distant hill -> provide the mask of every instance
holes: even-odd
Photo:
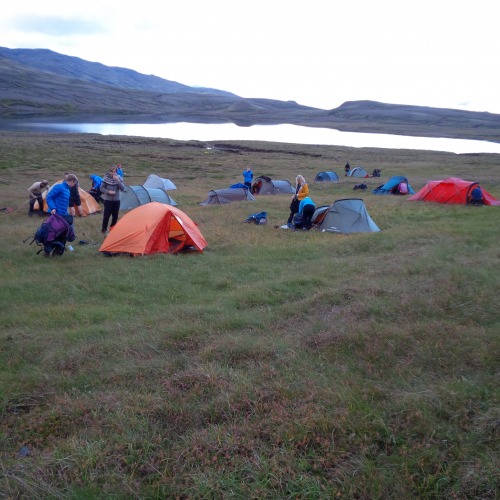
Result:
[[[500,143],[500,114],[404,105],[387,104],[370,101],[347,102],[335,109],[325,110],[300,105],[295,102],[258,98],[243,98],[226,91],[208,88],[188,86],[151,75],[145,75],[126,68],[111,67],[43,49],[10,49],[0,47],[0,119],[48,119],[88,121],[157,122],[234,123],[241,126],[260,124],[292,124],[313,127],[331,128],[344,131],[484,140]]]

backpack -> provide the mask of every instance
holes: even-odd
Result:
[[[252,214],[243,222],[249,223],[262,224],[266,224],[267,222],[267,212],[261,212],[253,214]]]
[[[59,256],[64,254],[66,241],[74,241],[75,237],[73,228],[64,217],[55,214],[48,217],[35,232],[30,243],[30,246],[34,241],[37,246],[43,247],[38,250],[37,254],[41,253],[43,249],[46,253],[52,253]]]

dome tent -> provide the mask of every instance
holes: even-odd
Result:
[[[335,200],[325,211],[324,207],[318,207],[324,211],[324,215],[318,229],[325,231],[346,234],[364,232],[379,232],[380,230],[368,213],[362,199],[351,198],[347,199]],[[315,215],[313,215],[313,220],[315,219]]]
[[[264,195],[293,194],[295,190],[291,183],[287,180],[273,180],[266,176],[260,176],[253,182],[251,190],[253,195]]]
[[[319,172],[316,176],[314,180],[316,182],[339,182],[339,176],[334,172],[327,171],[323,172]]]
[[[212,190],[209,191],[207,199],[198,204],[204,206],[211,205],[217,205],[240,201],[255,201],[255,197],[251,194],[249,189],[245,188],[224,188],[226,189]]]
[[[357,166],[359,167],[354,167],[354,168],[350,170],[349,175],[350,177],[367,178],[369,177],[368,173],[366,171],[363,167],[361,167]]]
[[[142,205],[152,202],[157,202],[173,206],[178,204],[162,189],[151,188],[140,186],[126,186],[126,190],[121,195],[120,210],[130,210]]]
[[[388,181],[384,184],[375,188],[371,193],[379,195],[394,194],[398,194],[398,187],[401,182],[405,182],[408,187],[408,194],[415,194],[415,192],[412,187],[411,187],[407,178],[403,176],[394,176]]]
[[[78,186],[78,190],[80,197],[81,203],[81,207],[85,216],[95,213],[101,212],[101,208],[98,202],[94,199],[92,195]],[[43,194],[43,211],[48,213],[48,208],[46,200],[46,191]],[[55,185],[63,182],[61,179],[52,185],[50,189]],[[38,209],[38,202],[35,202],[34,209]]]
[[[177,188],[173,182],[166,178],[162,178],[159,176],[151,173],[143,184],[143,187],[162,189],[166,191],[171,190],[176,190]]]
[[[121,218],[106,237],[99,250],[107,255],[120,254],[128,254],[134,256],[159,253],[176,253],[187,248],[193,247],[201,253],[207,244],[197,225],[182,211],[174,207],[156,202],[151,202],[133,209]]]

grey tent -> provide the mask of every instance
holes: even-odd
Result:
[[[273,180],[266,176],[261,176],[256,179],[252,185],[252,194],[257,195],[263,195],[294,194],[295,190],[291,183],[286,180]]]
[[[233,202],[242,201],[255,201],[255,197],[251,194],[249,189],[245,188],[225,188],[227,189],[213,190],[209,191],[207,199],[198,204],[203,206],[210,205],[225,204]]]
[[[154,201],[172,206],[176,206],[178,204],[162,189],[158,189],[141,186],[126,186],[126,190],[121,194],[120,210],[129,210],[148,203]]]
[[[345,199],[337,200],[333,203],[325,210],[322,206],[317,211],[323,209],[324,215],[318,229],[325,231],[346,234],[352,233],[367,232],[379,232],[380,230],[368,213],[362,199],[350,198],[352,199]],[[319,218],[315,213],[313,216],[313,221]]]
[[[351,177],[365,178],[369,177],[368,173],[366,171],[363,167],[361,167],[357,166],[359,167],[354,167],[354,168],[350,170],[349,175]]]
[[[339,182],[339,176],[334,172],[328,171],[324,171],[326,172],[319,172],[316,176],[314,180],[316,182]]]
[[[162,189],[166,191],[173,190],[177,189],[173,182],[166,178],[162,178],[159,176],[151,173],[143,184],[144,187]]]

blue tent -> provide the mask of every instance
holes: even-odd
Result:
[[[338,175],[334,172],[328,171],[324,171],[326,172],[319,172],[316,176],[314,180],[316,181],[314,182],[336,182],[340,181]]]
[[[381,195],[392,194],[399,194],[398,187],[400,183],[404,181],[408,187],[408,194],[415,194],[415,192],[409,183],[407,178],[403,176],[395,176],[388,180],[385,184],[377,187],[373,190],[373,194]]]

